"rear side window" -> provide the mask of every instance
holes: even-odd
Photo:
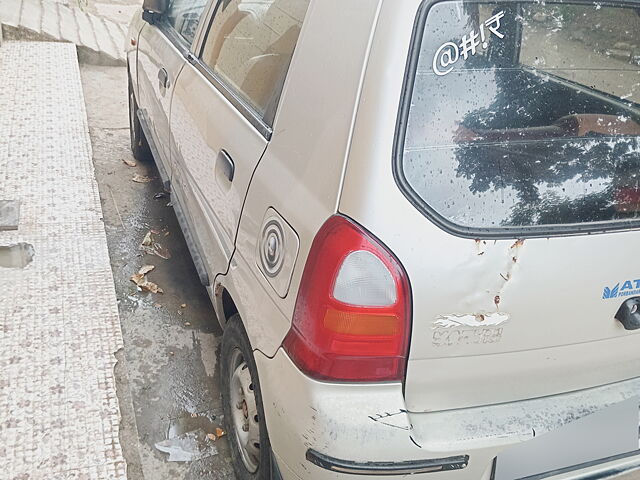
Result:
[[[640,9],[601,4],[507,3],[440,2],[433,5],[419,25],[417,54],[410,70],[409,97],[405,101],[395,165],[398,182],[415,205],[433,219],[462,234],[524,231],[621,228],[640,217]]]
[[[191,46],[195,37],[196,30],[208,0],[171,0],[165,13],[165,21]]]
[[[206,39],[201,60],[230,88],[255,110],[266,123],[271,127],[275,111],[308,6],[310,0],[222,0],[218,6]]]

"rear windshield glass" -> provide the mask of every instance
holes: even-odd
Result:
[[[424,25],[411,96],[396,165],[401,183],[419,208],[441,220],[468,229],[496,229],[603,222],[620,222],[640,218],[640,9],[603,4],[503,3],[441,2],[430,7]]]

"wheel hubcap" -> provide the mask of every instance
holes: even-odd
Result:
[[[230,398],[232,417],[231,422],[234,432],[233,436],[241,455],[243,463],[250,473],[257,471],[260,461],[260,443],[258,413],[253,385],[249,369],[240,351],[235,349],[230,364]]]

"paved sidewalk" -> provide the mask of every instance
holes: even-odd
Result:
[[[126,467],[118,437],[120,416],[114,378],[115,352],[123,346],[98,190],[94,175],[85,109],[75,48],[71,43],[5,42],[0,48],[0,198],[22,201],[18,231],[0,231],[0,266],[2,262],[2,247],[23,242],[32,246],[35,256],[25,268],[0,268],[0,478],[10,480],[69,480],[126,479]]]
[[[96,177],[102,201],[102,207],[125,347],[115,373],[122,417],[120,438],[127,465],[128,480],[234,480],[227,435],[213,442],[218,454],[187,462],[168,462],[168,455],[157,449],[156,444],[200,428],[206,433],[215,433],[215,427],[222,427],[222,406],[219,388],[219,366],[216,353],[222,334],[205,289],[201,284],[168,197],[158,198],[156,194],[164,190],[154,162],[136,162],[130,151],[126,68],[89,65],[81,65],[81,76],[86,104]],[[171,254],[170,260],[146,254],[141,256],[140,243],[150,229],[162,232],[157,238]],[[163,295],[138,291],[130,278],[143,265],[155,265],[148,278],[164,290]],[[131,181],[134,175],[153,177],[153,181],[141,184]],[[205,441],[197,446],[208,451],[211,444]]]

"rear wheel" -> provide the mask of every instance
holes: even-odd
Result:
[[[147,161],[151,160],[152,156],[149,146],[137,114],[138,108],[130,78],[128,84],[129,108],[130,140],[132,153],[135,159],[139,161]]]
[[[238,478],[248,480],[269,480],[271,472],[271,464],[270,445],[267,432],[261,393],[253,352],[239,315],[237,313],[227,322],[222,342],[221,355],[221,374],[223,405],[226,426],[231,446],[234,469]]]

